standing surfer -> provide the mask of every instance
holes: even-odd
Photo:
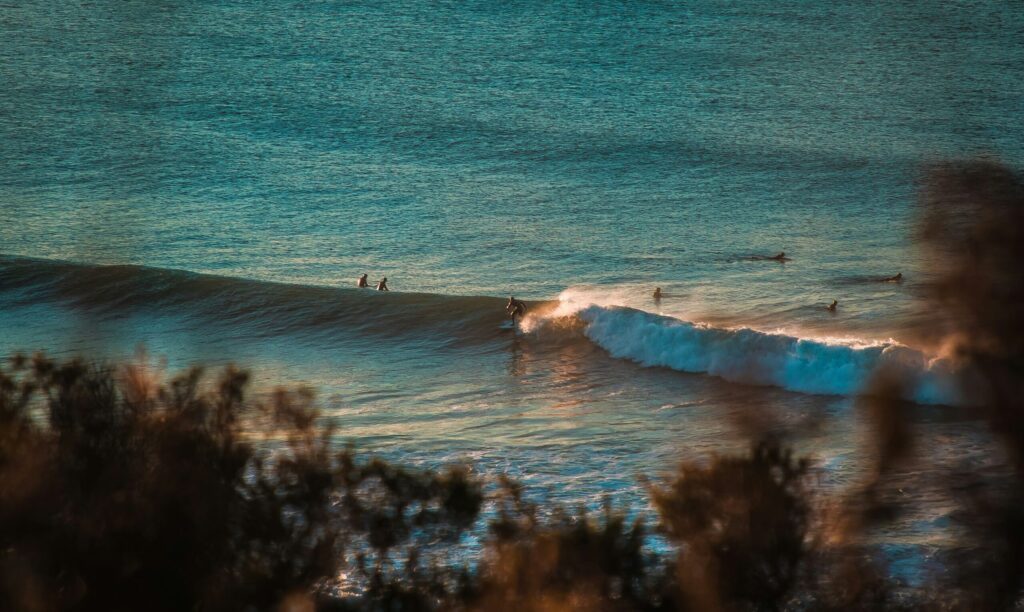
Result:
[[[515,325],[517,317],[522,317],[526,311],[526,304],[520,300],[518,300],[511,295],[509,301],[506,307],[506,311],[512,319],[513,325]]]

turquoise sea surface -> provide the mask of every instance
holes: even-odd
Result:
[[[314,385],[345,439],[402,461],[431,466],[468,458],[484,473],[519,477],[537,496],[594,507],[606,496],[646,513],[640,474],[662,475],[680,458],[745,447],[744,424],[761,415],[819,465],[823,481],[840,488],[858,478],[862,423],[855,395],[879,363],[897,363],[914,382],[908,396],[935,467],[988,462],[986,429],[954,407],[970,402],[950,385],[950,368],[929,330],[921,288],[929,279],[929,260],[914,243],[915,198],[929,164],[988,155],[1020,168],[1024,156],[1024,10],[1002,1],[866,2],[417,2],[95,0],[87,2],[15,0],[0,6],[0,352],[43,349],[58,355],[130,356],[140,342],[169,368],[234,361],[254,369],[260,386],[299,382]],[[895,554],[939,545],[943,537],[942,492],[920,485],[916,495],[928,509],[888,534]],[[508,295],[530,300],[530,315],[517,332],[500,328]],[[355,278],[388,276],[388,294],[355,289]],[[787,262],[766,259],[784,250]],[[903,282],[881,282],[901,271]]]

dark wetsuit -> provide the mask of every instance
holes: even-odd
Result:
[[[526,306],[524,302],[511,298],[506,307],[506,310],[513,320],[524,315],[526,311]]]

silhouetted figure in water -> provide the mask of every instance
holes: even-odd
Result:
[[[387,278],[383,277],[378,283],[376,287],[376,291],[389,291],[389,288],[387,286]]]
[[[769,259],[777,261],[784,261],[786,260],[785,253],[783,252],[779,252],[779,253]]]
[[[897,275],[884,279],[884,282],[901,282],[903,277],[902,278],[902,273],[898,273]]]
[[[357,288],[367,288],[368,284],[367,279],[368,275],[365,273],[358,278],[357,283]]]
[[[660,287],[656,287],[653,293],[653,297],[655,301],[660,301],[662,297],[662,291]]]
[[[828,306],[825,308],[830,312],[836,312],[838,304],[838,301],[834,299],[832,303]]]
[[[517,317],[522,317],[526,311],[526,307],[525,303],[514,298],[514,296],[510,296],[509,302],[506,306],[506,311],[512,319],[514,325]]]

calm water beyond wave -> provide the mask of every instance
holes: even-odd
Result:
[[[126,356],[141,342],[171,368],[236,361],[257,370],[259,383],[310,382],[349,437],[364,447],[419,465],[470,459],[486,474],[508,473],[556,501],[594,506],[605,496],[643,508],[638,474],[662,474],[679,458],[744,447],[743,424],[769,413],[836,487],[856,479],[862,423],[855,410],[855,393],[879,363],[897,363],[912,379],[918,424],[936,463],[984,461],[985,429],[950,406],[970,402],[949,384],[949,364],[920,335],[928,324],[919,298],[929,267],[913,241],[914,199],[922,167],[937,161],[989,154],[1019,167],[1024,159],[1024,13],[1001,2],[388,2],[15,1],[0,8],[0,349]],[[889,535],[894,555],[936,545],[943,531],[941,492],[919,490],[931,509]],[[531,301],[531,315],[518,334],[499,328],[509,293]],[[389,277],[390,295],[354,289],[355,277]],[[757,259],[783,250],[789,262]],[[649,296],[656,285],[667,295],[658,303]],[[879,282],[901,271],[903,283]]]

